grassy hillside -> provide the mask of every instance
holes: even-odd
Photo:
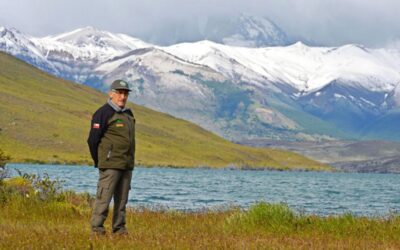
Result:
[[[91,114],[107,100],[106,95],[89,87],[73,83],[54,77],[4,53],[0,53],[0,147],[7,154],[11,156],[13,162],[46,162],[88,164],[92,164],[86,142],[90,124]],[[188,167],[203,166],[221,167],[231,165],[237,166],[264,167],[287,169],[295,168],[312,169],[330,169],[328,167],[294,153],[278,150],[254,148],[238,145],[223,139],[189,122],[130,103],[129,105],[134,111],[137,122],[137,163],[144,165],[184,166]]]

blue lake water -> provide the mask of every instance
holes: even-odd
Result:
[[[246,208],[258,201],[265,201],[275,203],[284,202],[297,211],[322,215],[340,214],[350,212],[357,215],[378,216],[386,215],[391,212],[400,212],[400,176],[395,174],[336,173],[318,172],[291,172],[269,171],[235,170],[152,168],[136,167],[133,173],[132,186],[129,201],[130,206],[164,207],[180,210],[198,210],[206,208],[220,208],[226,206],[233,205]],[[17,175],[16,168],[25,173],[48,174],[50,178],[62,180],[64,189],[70,189],[80,192],[88,192],[95,195],[98,176],[98,170],[93,167],[50,165],[8,164],[7,166],[12,175]]]

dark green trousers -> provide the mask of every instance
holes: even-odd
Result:
[[[99,178],[96,196],[91,221],[92,231],[104,231],[104,222],[107,217],[110,203],[112,198],[114,199],[114,206],[112,222],[112,229],[114,233],[120,230],[125,230],[126,218],[125,220],[126,208],[132,175],[132,170],[103,169],[99,169]]]

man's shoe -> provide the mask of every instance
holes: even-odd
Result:
[[[102,236],[106,234],[106,232],[104,228],[92,228],[92,235],[95,236]]]
[[[129,234],[127,229],[125,228],[119,228],[121,229],[117,229],[113,230],[113,234],[118,235],[127,235]]]

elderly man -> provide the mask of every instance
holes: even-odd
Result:
[[[112,198],[114,199],[114,208],[112,222],[112,232],[118,234],[127,234],[128,232],[125,226],[125,213],[134,165],[135,145],[135,119],[131,110],[125,107],[130,90],[128,83],[122,80],[116,80],[111,84],[108,102],[98,109],[94,114],[92,118],[88,142],[91,155],[93,159],[95,167],[99,168],[99,177],[96,196],[91,221],[92,232],[95,234],[105,234],[104,223],[107,217],[110,203]]]

